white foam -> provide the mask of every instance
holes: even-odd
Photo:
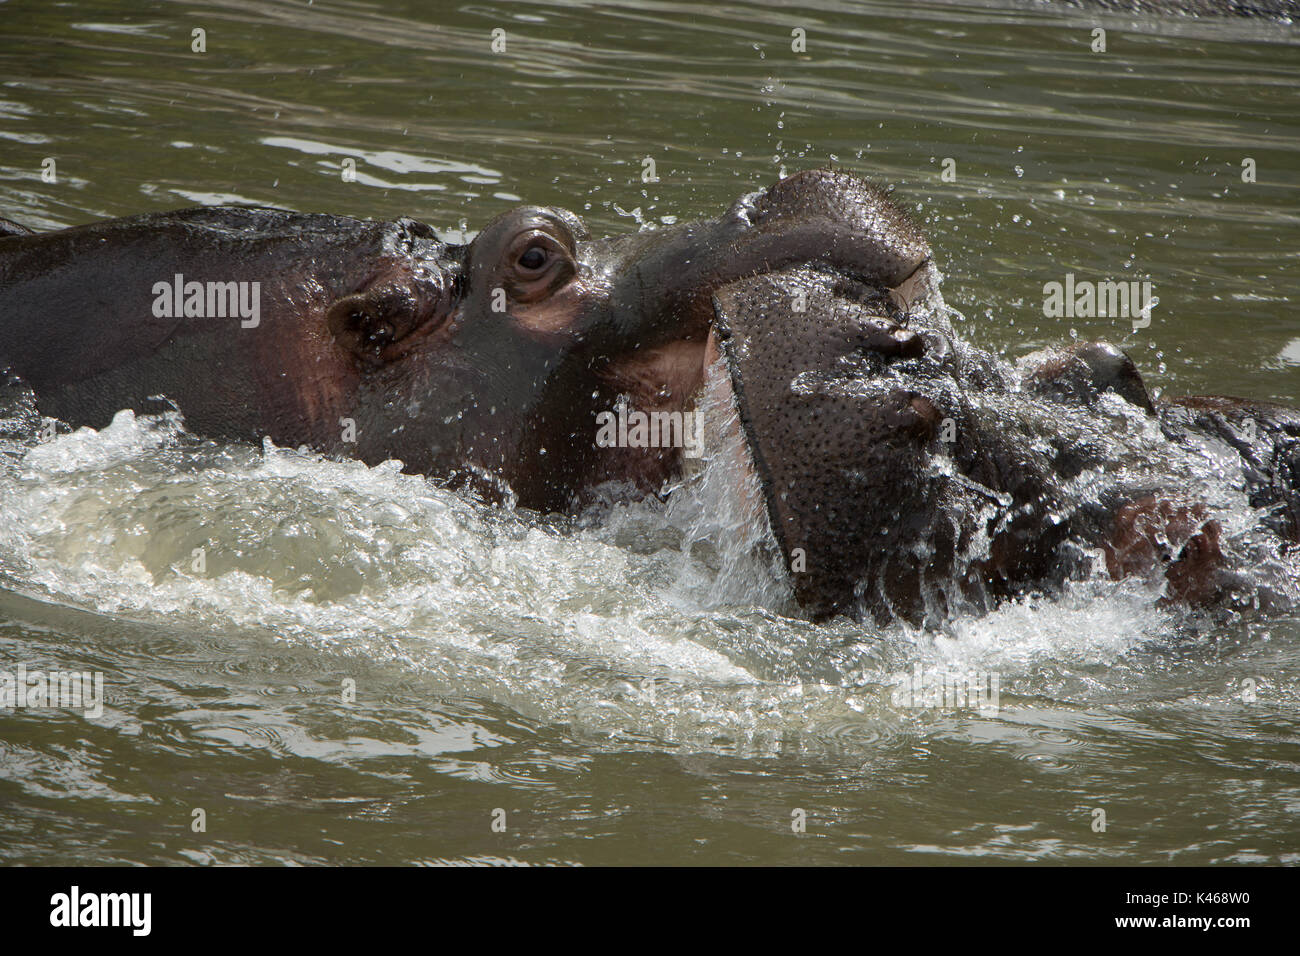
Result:
[[[1156,606],[1158,587],[1141,582],[1088,581],[1057,598],[1009,602],[987,616],[957,618],[940,635],[843,621],[815,626],[794,616],[766,532],[736,493],[738,459],[721,444],[666,505],[654,501],[616,507],[601,526],[578,528],[474,503],[400,470],[395,461],[372,467],[267,446],[262,452],[179,441],[176,419],[136,417],[125,411],[103,430],[81,429],[0,464],[0,570],[28,593],[115,616],[222,632],[236,630],[411,669],[436,693],[485,696],[525,713],[612,735],[649,734],[702,746],[723,737],[770,749],[790,727],[836,729],[895,720],[870,689],[913,663],[996,671],[1011,681],[1044,665],[1111,665],[1149,642],[1168,638],[1177,622]],[[192,568],[194,548],[206,549],[206,571]]]

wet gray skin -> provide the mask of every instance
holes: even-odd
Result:
[[[1258,588],[1241,593],[1221,540],[1223,530],[1205,501],[1187,490],[1190,481],[1213,481],[1213,445],[1236,457],[1229,467],[1253,508],[1261,547],[1277,552],[1295,549],[1300,534],[1300,412],[1280,405],[1223,397],[1196,397],[1155,404],[1129,356],[1106,343],[1085,343],[1037,354],[1017,371],[958,338],[935,296],[938,276],[928,264],[898,288],[875,286],[819,268],[800,267],[734,282],[715,296],[718,335],[754,468],[798,600],[816,618],[846,613],[937,627],[962,611],[985,611],[1010,596],[1048,591],[1092,573],[1098,550],[1111,577],[1146,575],[1159,579],[1167,599],[1198,605],[1268,599]]]
[[[378,222],[250,208],[202,208],[109,221],[47,234],[0,237],[0,367],[7,367],[35,391],[40,411],[72,425],[104,426],[119,409],[156,410],[159,394],[180,409],[191,432],[206,437],[299,446],[372,463],[398,458],[412,471],[514,496],[521,506],[543,510],[578,508],[595,488],[617,481],[640,493],[656,492],[680,465],[678,449],[597,448],[596,415],[624,400],[636,409],[686,409],[700,386],[712,293],[728,280],[811,261],[875,282],[893,283],[916,269],[924,253],[903,243],[881,241],[891,225],[857,195],[857,181],[809,172],[741,201],[719,219],[613,239],[590,239],[577,216],[560,209],[522,207],[496,218],[468,245],[446,244],[415,220]],[[260,283],[258,323],[234,316],[156,317],[154,285],[180,274],[185,282]]]

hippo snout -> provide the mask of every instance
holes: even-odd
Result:
[[[846,271],[885,288],[896,288],[913,276],[932,255],[926,238],[879,187],[838,171],[821,169],[796,172],[763,191],[745,197],[733,207],[732,214],[759,232],[797,232],[802,236],[807,262],[817,261]]]

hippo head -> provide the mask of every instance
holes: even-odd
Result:
[[[401,458],[411,469],[430,474],[467,474],[507,485],[522,505],[547,510],[564,509],[609,481],[652,493],[679,469],[683,455],[697,453],[675,415],[689,411],[704,382],[716,292],[735,280],[809,263],[884,293],[905,288],[930,256],[924,240],[878,191],[849,176],[824,171],[799,174],[742,199],[718,219],[609,239],[592,239],[579,216],[559,208],[521,207],[493,219],[467,246],[428,246],[401,269],[399,282],[386,272],[339,297],[325,312],[324,324],[353,362],[347,392],[357,395],[358,451],[364,459]],[[621,425],[638,414],[674,424],[672,440],[626,441],[600,441],[602,422]],[[899,329],[897,347],[907,349],[914,334]]]

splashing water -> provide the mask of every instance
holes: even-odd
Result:
[[[754,489],[727,442],[665,500],[612,505],[599,516],[572,521],[489,507],[401,471],[397,461],[372,467],[275,447],[256,449],[194,440],[175,414],[140,417],[124,410],[102,432],[84,428],[43,443],[31,433],[7,445],[0,480],[0,572],[15,591],[118,618],[215,632],[248,631],[342,656],[389,662],[415,672],[431,694],[488,699],[539,721],[569,723],[586,733],[741,749],[795,730],[813,735],[862,713],[864,695],[886,702],[889,683],[915,665],[997,671],[1009,682],[1059,668],[1105,666],[1179,628],[1173,612],[1157,610],[1155,585],[1093,581],[1073,586],[1057,600],[1024,598],[982,618],[958,618],[936,635],[900,626],[878,631],[846,620],[818,627],[797,617]],[[1141,481],[1150,469],[1151,425],[1116,408],[1113,420],[1127,425],[1100,433],[1095,422],[1077,420]],[[1217,513],[1232,515],[1246,506],[1221,479],[1202,488]],[[737,435],[733,407],[705,404],[710,432]],[[1206,474],[1202,464],[1169,458],[1160,462],[1161,473]],[[1014,425],[1035,409],[988,409]],[[1079,498],[1088,494],[1088,476],[1079,476]]]

